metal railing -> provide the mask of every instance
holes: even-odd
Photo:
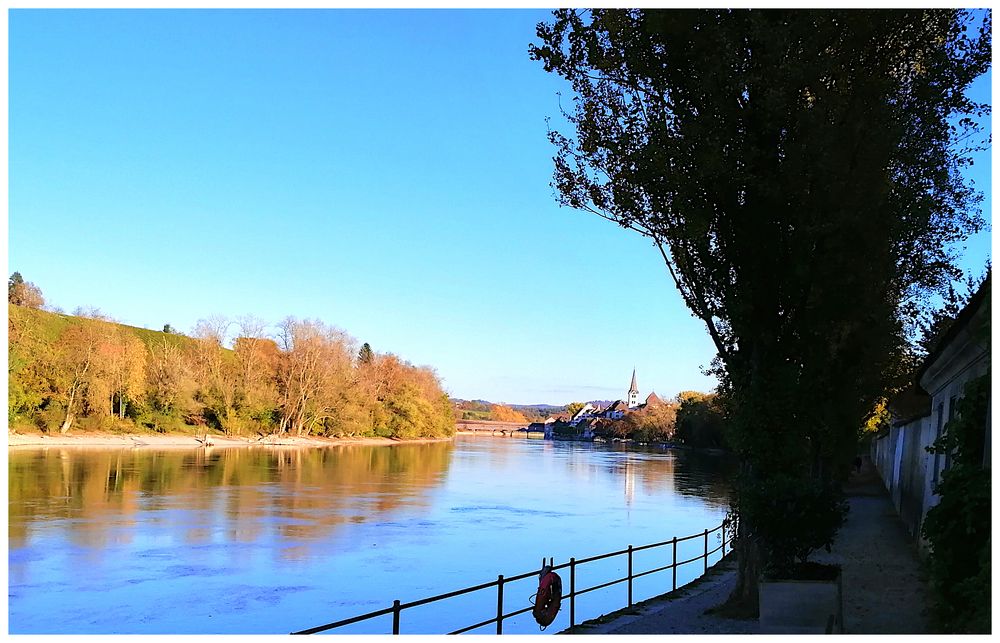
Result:
[[[677,568],[700,560],[704,562],[703,573],[707,572],[709,556],[721,550],[723,558],[726,554],[726,548],[732,541],[733,531],[731,522],[727,519],[713,529],[688,536],[636,547],[629,545],[626,549],[582,559],[570,558],[568,562],[552,567],[553,571],[569,568],[569,593],[562,596],[562,600],[568,600],[570,628],[576,625],[576,597],[594,591],[624,582],[628,582],[627,593],[628,608],[633,606],[633,580],[667,570],[672,570],[672,589],[677,590]],[[460,634],[495,623],[497,635],[503,634],[503,620],[532,611],[532,606],[504,614],[504,585],[539,575],[540,569],[510,577],[498,576],[497,580],[406,603],[396,599],[391,607],[299,631],[291,634],[312,634],[327,631],[374,618],[392,614],[392,635],[400,634],[401,611],[493,587],[497,588],[497,608],[496,617],[464,627],[448,634]],[[622,578],[583,589],[576,590],[576,571],[579,566],[621,555],[627,555],[627,575]],[[673,558],[671,564],[637,573],[633,572],[633,555],[637,552],[671,545]],[[699,538],[704,538],[703,554],[685,560],[677,561],[677,544]],[[720,546],[709,550],[709,535],[721,530]]]

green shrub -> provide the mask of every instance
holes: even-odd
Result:
[[[745,485],[741,492],[740,509],[756,517],[756,531],[754,536],[759,543],[766,566],[765,572],[772,577],[795,578],[795,571],[807,562],[810,555],[823,547],[829,551],[837,532],[846,518],[848,506],[836,484],[818,479],[784,474],[779,474],[761,482]]]
[[[934,614],[940,628],[948,633],[990,633],[990,602],[991,486],[990,471],[983,467],[983,462],[990,379],[989,374],[967,383],[963,398],[957,401],[957,414],[946,426],[942,436],[927,450],[934,453],[951,455],[951,465],[942,474],[934,490],[941,497],[940,502],[929,510],[923,525],[923,533],[930,543],[931,552],[928,562],[930,582],[934,597]]]

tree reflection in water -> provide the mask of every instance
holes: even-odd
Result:
[[[305,543],[321,538],[328,539],[341,523],[369,521],[404,504],[410,507],[426,506],[426,491],[444,480],[451,458],[452,442],[391,446],[356,446],[312,449],[260,447],[177,450],[47,448],[9,450],[8,482],[9,498],[9,547],[27,546],[34,530],[55,519],[73,520],[75,525],[68,535],[74,544],[97,548],[116,542],[116,534],[126,535],[140,512],[162,512],[164,521],[178,506],[202,516],[186,533],[187,543],[207,544],[220,529],[228,540],[247,543],[261,539],[269,527],[279,536]]]

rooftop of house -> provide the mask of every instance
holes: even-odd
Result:
[[[660,405],[664,403],[663,400],[656,395],[655,392],[651,392],[647,397],[645,401],[645,405]]]
[[[937,342],[934,348],[923,361],[914,378],[915,386],[920,387],[920,382],[924,375],[973,319],[980,308],[988,298],[991,290],[991,270],[975,293],[971,296],[965,307],[959,312],[951,325]]]

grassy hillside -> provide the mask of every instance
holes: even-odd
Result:
[[[148,348],[166,343],[179,347],[192,345],[193,339],[184,335],[151,330],[108,321],[98,320],[37,309],[8,304],[9,326],[19,326],[37,333],[39,338],[47,342],[54,342],[71,326],[87,323],[120,330],[136,336]]]

